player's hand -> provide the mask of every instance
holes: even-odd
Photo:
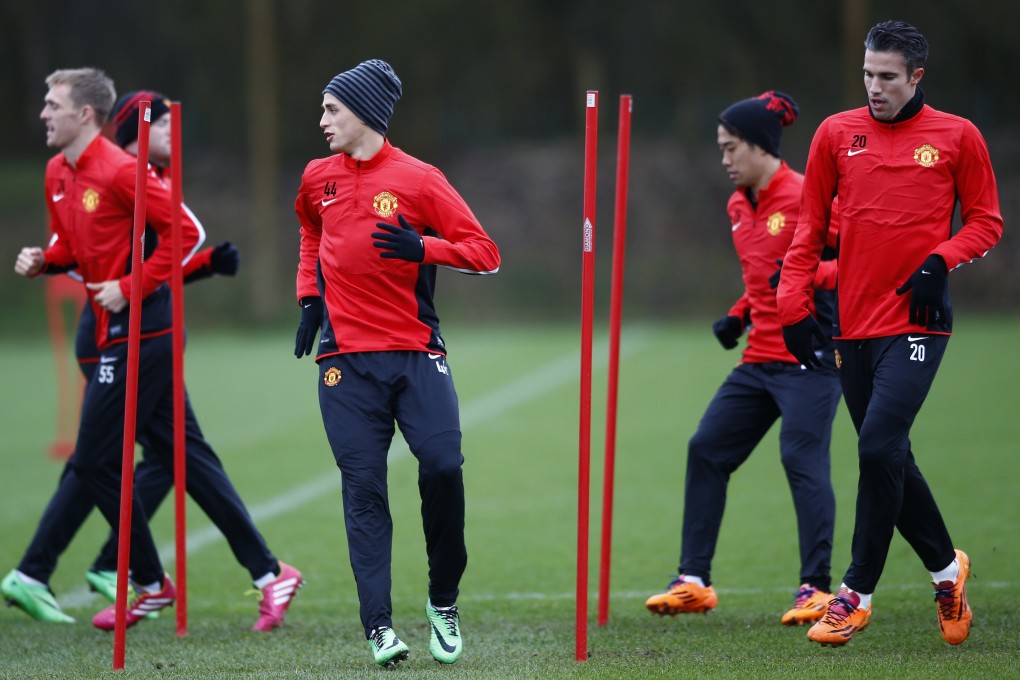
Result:
[[[912,290],[909,308],[909,323],[926,326],[946,319],[947,314],[945,304],[947,285],[947,266],[942,257],[933,254],[928,256],[924,262],[895,292],[898,296]]]
[[[214,247],[210,255],[210,267],[213,273],[229,276],[234,276],[238,272],[240,261],[240,257],[239,250],[229,241],[223,241]]]
[[[778,259],[775,261],[779,268],[769,277],[768,282],[771,289],[775,289],[778,287],[780,280],[783,261],[782,259]]]
[[[396,258],[418,263],[423,262],[425,250],[423,239],[408,223],[401,213],[398,217],[399,226],[379,221],[376,226],[386,232],[374,232],[370,235],[375,240],[372,245],[381,250],[380,257],[392,259]]]
[[[314,347],[317,331],[321,328],[323,313],[322,301],[320,297],[306,297],[301,299],[301,316],[296,336],[295,357],[300,358],[311,353]]]
[[[87,288],[96,292],[93,297],[97,304],[111,313],[118,313],[124,310],[127,306],[128,302],[122,291],[119,280],[115,279],[97,283],[86,283]]]
[[[15,272],[20,275],[28,277],[32,277],[40,273],[45,264],[45,258],[43,249],[36,247],[23,247],[16,258]]]
[[[799,322],[782,328],[783,339],[789,352],[807,369],[812,370],[822,366],[822,362],[815,353],[814,343],[817,339],[819,346],[825,342],[825,337],[815,318],[809,314]]]
[[[728,350],[735,348],[738,344],[737,340],[743,334],[743,324],[741,318],[734,316],[726,316],[713,323],[713,332],[723,347]]]

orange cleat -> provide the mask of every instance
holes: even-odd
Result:
[[[674,616],[680,613],[697,613],[706,612],[716,607],[718,602],[717,595],[711,586],[700,586],[695,583],[686,581],[681,574],[669,584],[665,593],[654,595],[646,600],[646,607],[653,613],[663,616],[667,615]]]
[[[841,588],[836,597],[829,601],[827,608],[820,620],[809,629],[807,636],[810,640],[817,642],[824,646],[842,646],[849,642],[853,635],[866,629],[870,621],[872,608],[863,609],[859,607],[860,601],[859,595],[845,588]]]
[[[814,623],[821,619],[825,612],[828,602],[834,597],[830,594],[807,584],[802,584],[796,594],[794,606],[782,616],[781,623],[788,626]]]
[[[959,574],[955,584],[951,581],[943,581],[937,584],[933,583],[935,590],[939,628],[944,639],[951,645],[959,645],[967,639],[972,621],[973,615],[967,599],[965,588],[966,582],[970,574],[970,560],[967,554],[957,548],[955,552],[959,568]]]

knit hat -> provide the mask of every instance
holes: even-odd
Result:
[[[118,98],[114,106],[112,117],[115,127],[115,136],[116,142],[122,149],[137,139],[139,103],[148,99],[151,103],[151,123],[156,121],[170,110],[170,100],[160,93],[150,90],[141,90],[127,93]]]
[[[799,108],[793,98],[783,92],[771,90],[754,97],[736,102],[721,113],[719,121],[746,141],[761,148],[771,155],[781,159],[780,146],[783,128],[794,123],[799,112]]]
[[[385,136],[394,105],[403,92],[401,82],[389,64],[379,59],[373,59],[362,62],[354,68],[336,75],[323,90],[323,94],[330,93],[338,99],[369,127]]]

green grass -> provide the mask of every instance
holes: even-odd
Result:
[[[467,651],[452,668],[431,661],[425,622],[426,572],[413,459],[403,450],[390,460],[390,489],[394,526],[394,625],[413,654],[393,675],[409,678],[965,677],[990,678],[1020,676],[1020,546],[1017,539],[1020,421],[1015,414],[1020,365],[1012,350],[1020,329],[1018,319],[960,319],[936,385],[913,430],[912,445],[959,546],[970,552],[976,576],[967,591],[976,614],[971,638],[961,647],[948,647],[938,634],[928,574],[903,540],[897,537],[875,599],[872,627],[843,649],[820,648],[778,622],[797,584],[798,561],[792,504],[772,433],[734,478],[713,571],[721,603],[711,614],[662,619],[647,614],[642,601],[665,584],[677,562],[686,441],[737,354],[720,350],[705,323],[632,326],[625,332],[621,367],[610,623],[595,626],[605,393],[604,344],[596,349],[592,460],[589,656],[584,664],[574,660],[578,432],[577,327],[446,329],[463,412],[470,562],[459,599]],[[112,673],[112,636],[93,629],[88,621],[102,603],[85,592],[83,574],[106,530],[95,513],[64,557],[51,585],[79,623],[70,627],[37,623],[15,609],[0,609],[0,678],[47,677],[316,678],[377,676],[358,619],[358,606],[346,551],[336,469],[318,416],[313,363],[292,359],[292,334],[248,335],[199,331],[190,334],[187,363],[190,394],[202,424],[276,555],[302,569],[307,580],[282,629],[266,636],[249,632],[257,605],[244,595],[248,577],[220,539],[189,555],[188,636],[176,638],[172,613],[129,630],[125,672]],[[0,414],[4,451],[0,489],[0,572],[15,567],[55,484],[61,466],[46,455],[53,434],[56,380],[47,340],[0,343],[0,369],[5,377],[5,407]],[[834,435],[833,464],[838,503],[833,573],[837,582],[848,561],[857,475],[853,430],[841,405]],[[160,546],[172,544],[172,513],[164,509],[152,523]],[[208,526],[204,515],[189,505],[190,531]],[[282,513],[267,504],[283,495],[291,504]]]

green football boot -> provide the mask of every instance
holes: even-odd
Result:
[[[399,639],[391,627],[382,626],[372,630],[368,640],[376,663],[384,667],[392,667],[407,659],[409,655],[409,649],[406,644]]]
[[[426,613],[431,629],[429,649],[433,657],[441,663],[454,663],[459,657],[462,651],[462,640],[459,628],[459,614],[456,605],[440,608],[434,607],[429,600],[426,606]]]
[[[27,583],[20,578],[16,570],[12,570],[0,583],[0,591],[9,606],[15,606],[20,608],[33,618],[42,621],[58,623],[74,623],[75,619],[65,614],[58,605],[52,592],[44,585]]]
[[[86,580],[91,590],[98,593],[112,603],[116,602],[117,571],[95,571],[91,570],[86,573]]]

